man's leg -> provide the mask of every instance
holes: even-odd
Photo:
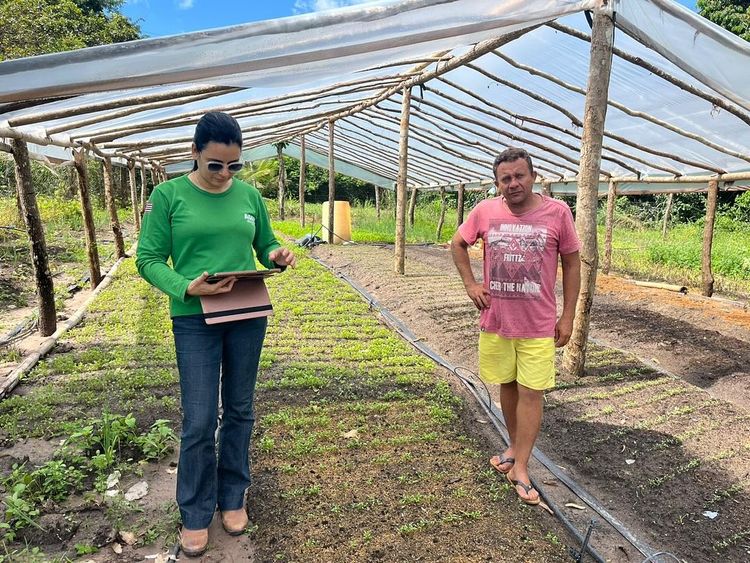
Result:
[[[515,438],[512,442],[515,463],[508,474],[509,478],[520,481],[528,485],[530,481],[528,470],[528,462],[541,425],[543,398],[543,392],[527,388],[517,383],[517,406],[515,412]],[[538,492],[532,490],[527,493],[522,487],[517,485],[516,490],[521,498],[533,501],[538,498]],[[509,416],[505,415],[507,424],[510,432]],[[505,413],[505,405],[502,409]]]
[[[514,459],[516,450],[515,445],[517,438],[517,413],[519,396],[518,393],[518,386],[516,381],[512,381],[501,385],[500,400],[502,410],[509,436],[509,446],[503,453],[501,459]],[[499,468],[503,471],[508,471],[513,464],[509,462],[504,464]]]

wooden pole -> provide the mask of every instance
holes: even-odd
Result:
[[[668,227],[673,203],[674,193],[668,194],[666,207],[664,213],[662,228],[662,238],[665,239],[667,234]]]
[[[50,271],[43,227],[38,207],[32,179],[30,159],[27,144],[23,140],[11,139],[15,170],[16,183],[19,204],[31,245],[31,254],[39,304],[39,331],[42,336],[48,336],[54,333],[56,329],[56,316],[53,279]]]
[[[379,221],[381,217],[381,191],[379,186],[374,186],[374,194],[375,200],[376,216]]]
[[[328,243],[332,244],[334,240],[334,217],[335,195],[335,175],[334,140],[334,121],[328,121],[329,144],[328,148],[329,166],[329,196],[328,200],[329,204],[328,215],[328,223],[329,227],[328,236]]]
[[[285,169],[283,154],[283,142],[276,143],[278,166],[278,199],[279,219],[284,221],[285,217],[286,186]]]
[[[152,167],[150,170],[150,176],[152,187],[154,187],[160,183],[157,178],[158,178],[158,173],[155,168],[156,167]]]
[[[299,177],[298,194],[300,210],[300,225],[304,228],[306,219],[305,216],[305,198],[306,176],[306,144],[305,137],[303,134],[300,138],[300,150],[299,173]]]
[[[147,196],[147,184],[145,171],[145,167],[142,163],[139,167],[139,174],[141,182],[140,195],[140,214],[142,218],[145,207]]]
[[[465,187],[463,183],[460,183],[457,187],[457,229],[464,221],[464,216],[465,194]]]
[[[602,145],[612,61],[613,31],[614,27],[611,8],[597,8],[594,12],[587,91],[584,112],[584,122],[581,147],[581,156],[576,209],[576,227],[581,240],[581,283],[572,336],[565,349],[562,366],[564,371],[578,377],[583,376],[590,323],[590,316],[595,289],[598,259],[596,222]]]
[[[437,226],[436,235],[436,241],[440,241],[442,234],[442,229],[444,224],[446,207],[445,187],[441,185],[440,190],[441,206],[439,218]]]
[[[416,188],[412,188],[411,195],[409,205],[409,224],[412,228],[414,226],[415,218],[415,212],[416,202],[418,190]]]
[[[89,193],[88,178],[85,154],[83,150],[73,151],[74,157],[74,163],[78,176],[79,195],[83,219],[85,243],[88,257],[90,276],[90,280],[92,289],[96,288],[101,281],[101,274],[93,215]]]
[[[551,181],[547,180],[543,180],[541,183],[542,192],[545,196],[550,197],[552,197],[551,185]]]
[[[131,160],[127,161],[128,174],[128,178],[130,189],[131,202],[133,214],[133,218],[136,231],[140,231],[140,221],[141,217],[138,202],[135,168],[135,162]]]
[[[609,274],[611,266],[613,233],[614,213],[617,193],[616,195],[617,187],[616,182],[610,180],[607,198],[606,220],[605,225],[605,255],[602,270],[604,274]]]
[[[405,226],[408,161],[408,146],[411,100],[411,88],[406,86],[403,90],[401,113],[399,147],[399,170],[396,191],[396,214],[395,259],[394,268],[397,273],[404,274],[405,270]]]
[[[704,226],[702,256],[702,292],[703,296],[712,297],[714,289],[714,278],[712,272],[712,246],[718,196],[718,181],[710,181],[708,187],[706,210],[706,214]]]
[[[107,157],[102,160],[105,205],[107,209],[110,220],[110,226],[113,232],[116,250],[116,256],[118,259],[125,256],[125,250],[122,232],[119,222],[113,191],[113,175],[111,159]]]

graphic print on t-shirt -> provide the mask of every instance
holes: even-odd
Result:
[[[546,226],[517,223],[504,223],[499,221],[491,222],[487,234],[487,242],[486,257],[489,261],[489,288],[492,296],[510,299],[536,299],[541,298],[542,263],[548,232]]]

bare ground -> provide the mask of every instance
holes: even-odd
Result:
[[[557,389],[547,395],[548,404],[538,446],[566,473],[578,481],[645,544],[655,550],[667,550],[688,561],[750,561],[750,402],[748,398],[750,354],[750,316],[748,304],[640,287],[630,281],[611,276],[599,276],[594,310],[586,376],[576,381],[559,376]],[[405,277],[393,274],[393,247],[354,245],[341,247],[319,246],[313,254],[366,289],[428,345],[454,364],[476,369],[476,312],[466,297],[447,250],[438,246],[409,246]],[[640,555],[610,529],[594,532],[595,547],[611,561],[637,561]],[[531,468],[557,503],[581,502],[540,466]],[[568,516],[583,527],[594,514],[589,510],[567,509]]]

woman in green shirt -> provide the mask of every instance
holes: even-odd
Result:
[[[237,278],[229,277],[214,284],[206,282],[209,272],[256,270],[253,249],[259,262],[268,268],[294,266],[296,260],[292,252],[280,246],[272,231],[268,214],[259,192],[253,187],[233,177],[241,168],[242,133],[238,122],[228,114],[213,112],[203,116],[197,124],[192,147],[195,168],[188,174],[165,182],[155,188],[144,211],[136,262],[141,277],[169,295],[180,382],[183,418],[177,484],[177,500],[182,518],[181,547],[186,556],[200,556],[208,546],[208,528],[218,505],[224,528],[229,534],[239,535],[246,529],[248,519],[244,503],[246,490],[250,483],[249,447],[254,418],[253,399],[259,359],[266,328],[266,317],[206,325],[199,297],[230,292]],[[218,422],[219,391],[223,410],[217,458],[215,436]]]

